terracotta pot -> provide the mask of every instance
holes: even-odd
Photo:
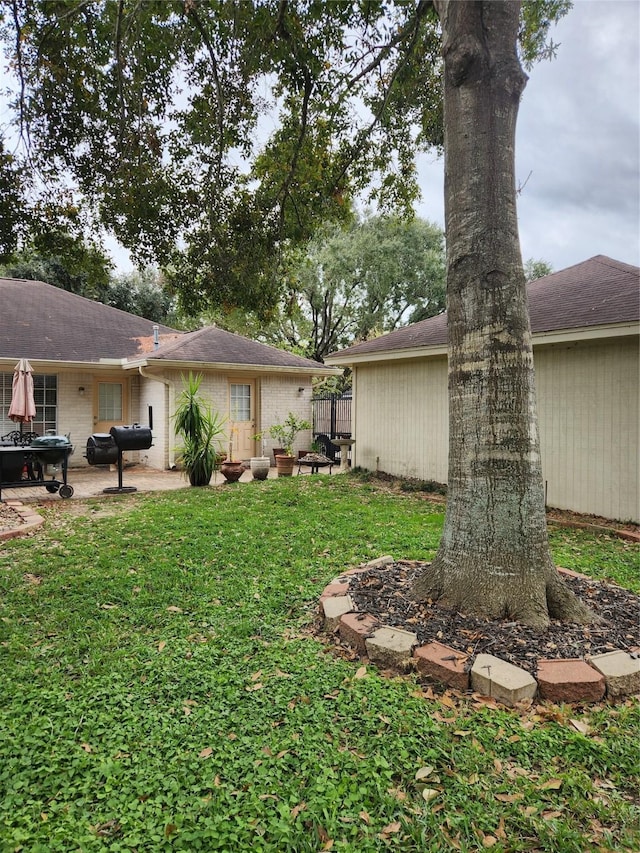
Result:
[[[278,476],[292,476],[295,462],[295,457],[284,454],[280,454],[275,457]]]
[[[225,461],[220,465],[220,470],[227,482],[232,483],[237,482],[241,477],[244,470],[244,466],[242,462]]]
[[[252,457],[250,460],[250,467],[254,479],[259,480],[265,480],[268,475],[270,467],[270,461],[268,457],[262,456],[260,457]]]

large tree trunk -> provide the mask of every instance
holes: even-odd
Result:
[[[536,409],[531,335],[517,224],[515,174],[515,129],[519,100],[527,79],[516,55],[520,2],[435,0],[443,29],[445,149],[445,197],[449,355],[449,466],[447,511],[443,536],[435,560],[416,582],[415,593],[419,598],[436,598],[456,609],[495,618],[505,617],[543,627],[551,617],[588,622],[591,612],[566,588],[554,567],[548,546]]]

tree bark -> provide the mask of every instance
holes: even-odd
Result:
[[[449,337],[449,467],[447,512],[442,540],[434,561],[414,584],[416,597],[437,599],[458,610],[494,618],[507,618],[542,627],[552,618],[587,622],[593,614],[566,588],[552,562],[548,544],[536,409],[532,344],[525,283],[517,224],[515,173],[515,131],[519,101],[527,80],[516,52],[520,2],[434,0],[443,30],[448,333]]]

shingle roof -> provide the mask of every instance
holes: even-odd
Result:
[[[640,320],[640,268],[598,255],[581,263],[531,282],[528,287],[529,306],[532,329],[534,333],[634,322]],[[330,356],[344,362],[351,356],[389,352],[419,347],[440,346],[447,344],[447,318],[445,313],[396,330],[378,338],[355,345]]]
[[[115,359],[136,362],[143,360],[161,362],[191,362],[207,364],[232,364],[300,370],[325,374],[333,373],[335,368],[327,368],[318,363],[211,326],[191,333],[184,333],[159,324],[160,347],[154,350],[153,322],[38,281],[0,278],[0,358],[61,361],[94,363],[104,359]]]
[[[301,357],[268,345],[257,342],[215,327],[207,327],[196,331],[185,334],[178,339],[161,346],[156,351],[149,354],[146,358],[151,362],[173,361],[198,362],[213,364],[233,364],[291,369],[320,370],[326,373],[334,372],[317,362]]]
[[[83,362],[96,362],[102,359],[120,359],[142,355],[153,349],[153,322],[38,281],[11,279],[0,279],[0,357]],[[160,340],[174,339],[182,333],[160,324],[159,328]]]

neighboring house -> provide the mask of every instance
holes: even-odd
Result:
[[[527,287],[533,336],[542,462],[548,505],[609,518],[638,521],[640,514],[638,437],[639,433],[639,395],[640,269],[601,255],[533,282]],[[326,363],[353,368],[353,464],[399,476],[447,482],[448,446],[447,327],[444,313],[328,356]]]
[[[43,435],[46,430],[69,435],[76,448],[69,465],[86,465],[84,454],[89,435],[108,432],[112,426],[137,422],[152,428],[153,446],[138,455],[148,465],[161,469],[175,466],[177,442],[172,425],[172,416],[184,377],[190,372],[203,374],[201,390],[213,409],[229,419],[228,430],[233,426],[234,456],[243,460],[262,453],[262,445],[252,437],[292,413],[311,420],[312,379],[339,372],[321,364],[210,326],[187,334],[37,281],[0,279],[0,436],[17,427],[8,417],[14,366],[20,358],[27,358],[33,367],[37,415],[31,429]],[[311,431],[298,436],[299,449],[307,449],[311,440]]]

